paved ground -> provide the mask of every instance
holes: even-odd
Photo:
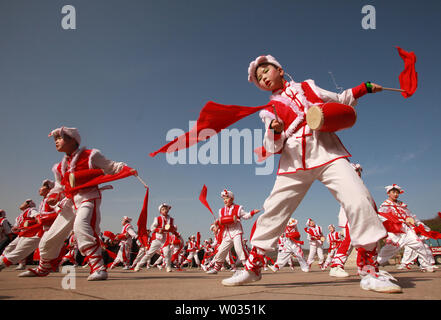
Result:
[[[355,268],[346,268],[352,276],[342,279],[330,278],[328,273],[313,267],[310,273],[302,273],[298,267],[293,273],[288,267],[277,273],[273,273],[269,270],[264,272],[262,280],[247,286],[237,287],[225,287],[220,284],[222,279],[231,276],[232,272],[224,271],[216,275],[208,275],[196,269],[190,269],[180,272],[167,273],[163,270],[153,269],[141,271],[137,273],[117,268],[109,272],[109,277],[108,281],[92,282],[87,282],[88,270],[76,267],[74,281],[68,282],[66,276],[73,273],[54,273],[44,278],[17,278],[18,272],[13,267],[0,271],[0,300],[196,300],[334,300],[441,300],[441,269],[434,273],[422,273],[417,269],[402,271],[390,266],[383,268],[388,271],[396,278],[403,289],[403,294],[383,294],[362,290],[359,286],[360,280],[356,273]],[[75,285],[75,289],[63,289],[63,280],[65,285]]]

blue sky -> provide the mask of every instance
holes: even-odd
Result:
[[[164,144],[167,132],[174,128],[188,130],[188,121],[196,119],[201,108],[209,99],[220,103],[253,106],[265,104],[269,95],[247,82],[248,63],[260,54],[274,55],[295,80],[314,79],[321,88],[336,91],[330,71],[340,87],[349,88],[369,80],[387,87],[399,87],[398,76],[404,65],[394,46],[417,53],[418,91],[409,100],[394,92],[385,92],[361,98],[357,107],[358,120],[354,127],[338,134],[354,160],[364,166],[364,181],[379,205],[385,198],[384,186],[396,182],[406,190],[401,197],[420,218],[432,218],[441,208],[441,182],[440,102],[441,2],[433,1],[246,1],[69,1],[76,9],[77,30],[64,30],[61,26],[63,4],[58,1],[2,1],[0,5],[0,143],[1,156],[0,177],[0,207],[5,209],[11,221],[18,215],[18,207],[27,197],[40,201],[37,191],[43,178],[53,178],[50,168],[62,158],[47,135],[53,129],[63,125],[79,128],[85,146],[100,149],[107,158],[124,162],[138,170],[140,175],[150,185],[149,226],[161,201],[173,205],[171,213],[185,238],[199,231],[207,238],[212,217],[197,199],[204,183],[208,188],[208,201],[215,211],[223,205],[219,194],[225,187],[234,191],[237,202],[249,209],[260,208],[273,187],[275,175],[255,176],[255,165],[170,165],[163,154],[153,158],[147,155]],[[104,191],[101,229],[119,232],[121,216],[128,215],[136,221],[142,206],[144,188],[134,177],[113,183],[114,191]],[[294,215],[302,227],[309,216],[325,227],[337,223],[338,203],[320,183],[316,181]],[[376,8],[376,30],[364,30],[361,25],[363,6],[369,4]],[[238,129],[263,129],[257,114],[232,125]],[[242,222],[247,238],[254,220]]]

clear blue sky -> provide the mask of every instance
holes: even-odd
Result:
[[[208,200],[215,212],[223,204],[219,192],[225,188],[235,191],[237,202],[247,209],[260,208],[273,187],[275,175],[255,176],[255,165],[169,165],[163,154],[151,159],[148,154],[163,145],[169,128],[188,130],[188,120],[195,120],[205,101],[252,106],[266,104],[269,95],[247,82],[248,63],[260,54],[274,55],[297,82],[313,78],[321,88],[337,91],[328,71],[333,73],[339,86],[349,88],[367,80],[389,87],[399,87],[398,76],[404,65],[394,46],[416,52],[419,89],[409,100],[394,92],[383,92],[360,99],[357,109],[358,119],[354,127],[338,134],[353,156],[352,161],[363,164],[365,183],[379,205],[385,198],[384,186],[396,182],[407,191],[400,197],[419,218],[433,218],[441,210],[440,73],[441,1],[260,1],[201,1],[112,1],[1,1],[0,6],[0,204],[12,222],[18,214],[18,207],[27,197],[40,201],[37,191],[43,178],[53,178],[50,168],[62,158],[47,135],[53,129],[63,125],[79,128],[85,146],[98,148],[110,159],[125,162],[136,169],[151,188],[148,225],[150,225],[160,203],[167,202],[173,206],[171,213],[185,238],[199,231],[207,238],[212,217],[197,199],[204,183],[208,188]],[[144,194],[143,186],[133,177],[113,183],[114,191],[104,191],[101,229],[119,232],[121,216],[130,215],[136,224]],[[309,216],[325,228],[331,223],[336,224],[339,206],[326,188],[316,181],[294,215],[302,227]],[[76,8],[77,30],[63,30],[61,8],[66,3]],[[367,4],[374,5],[376,12],[376,30],[365,30],[361,27],[362,7]],[[263,125],[257,114],[234,124],[234,128],[262,129]],[[243,222],[247,238],[255,219]]]

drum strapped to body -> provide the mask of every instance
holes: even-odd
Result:
[[[351,106],[343,104],[330,102],[331,103],[325,103],[321,105],[315,105],[309,108],[306,114],[306,121],[309,127],[313,130],[328,132],[333,132],[341,130],[352,127],[355,123],[357,117],[355,109]]]
[[[237,221],[237,217],[234,215],[232,216],[224,216],[220,218],[220,224],[223,225],[227,225],[235,223]]]

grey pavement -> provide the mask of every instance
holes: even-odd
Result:
[[[87,281],[88,270],[80,267],[75,268],[75,274],[58,272],[42,278],[20,278],[16,276],[23,271],[16,271],[13,266],[0,272],[0,300],[186,300],[346,300],[441,300],[441,268],[433,273],[424,273],[415,268],[411,270],[398,270],[393,266],[387,266],[382,268],[394,276],[403,289],[403,293],[395,294],[385,294],[362,290],[360,286],[360,278],[356,274],[356,268],[345,268],[352,276],[341,279],[333,278],[328,275],[329,271],[322,271],[314,264],[310,273],[304,273],[298,267],[293,271],[287,267],[276,273],[269,270],[263,272],[262,280],[245,286],[235,287],[225,287],[221,284],[221,280],[232,275],[231,271],[223,271],[215,275],[209,275],[200,270],[194,268],[168,273],[164,270],[152,269],[144,269],[138,272],[117,268],[109,271],[109,279],[105,281],[99,281],[93,282]]]

